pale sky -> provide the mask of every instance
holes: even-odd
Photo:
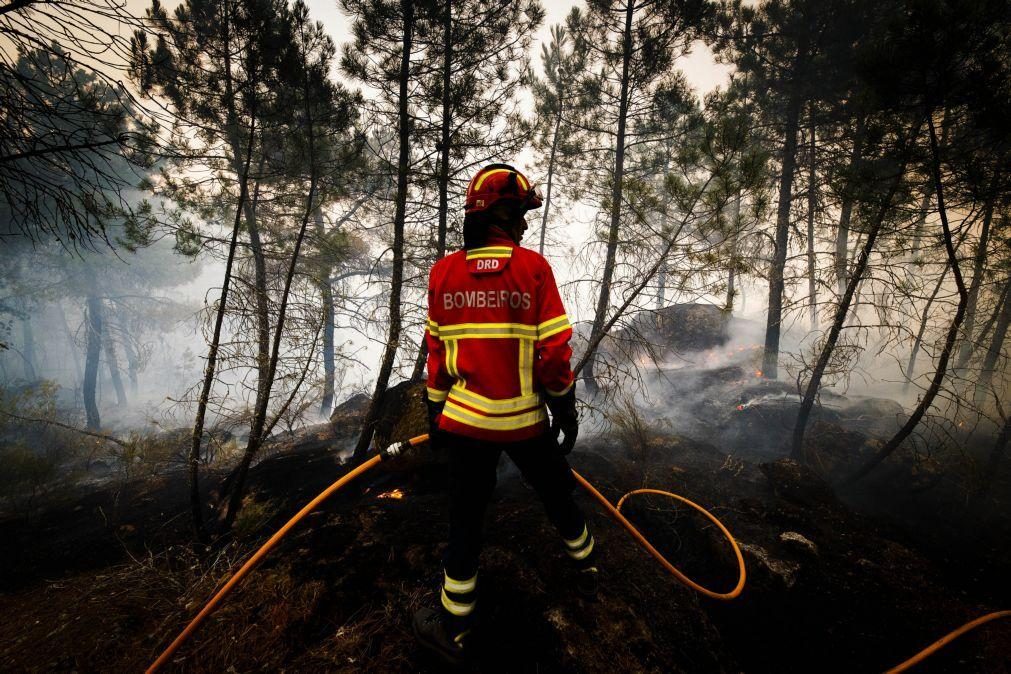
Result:
[[[715,63],[711,52],[705,45],[698,43],[691,54],[679,63],[679,68],[683,70],[690,84],[694,86],[701,97],[716,86],[723,84],[727,81],[731,68]],[[339,47],[350,39],[348,19],[340,11],[335,0],[305,0],[311,15],[323,24]],[[583,2],[542,0],[542,5],[545,10],[545,19],[535,41],[531,53],[534,63],[539,67],[540,63],[541,43],[550,41],[550,27],[564,21],[571,8],[577,5],[582,6]]]

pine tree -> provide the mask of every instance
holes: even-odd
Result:
[[[372,441],[378,417],[399,349],[402,329],[401,300],[403,288],[406,214],[411,175],[411,141],[412,123],[410,94],[413,43],[415,30],[415,4],[413,0],[366,2],[362,0],[342,0],[342,10],[355,17],[353,29],[355,41],[344,49],[342,67],[346,73],[378,91],[385,101],[395,104],[396,146],[396,189],[392,222],[392,271],[388,307],[388,332],[374,390],[353,455],[353,462],[362,462]]]
[[[542,46],[541,61],[544,72],[543,80],[532,76],[532,91],[534,98],[534,116],[529,133],[534,151],[541,157],[540,164],[545,184],[539,237],[538,252],[543,255],[553,195],[557,198],[555,190],[559,183],[567,179],[571,182],[575,176],[568,175],[573,163],[584,150],[585,135],[578,126],[579,89],[573,84],[586,65],[585,42],[573,40],[570,36],[580,26],[582,15],[579,8],[573,8],[565,23],[551,27],[551,43]]]
[[[593,156],[595,172],[587,179],[604,188],[597,193],[602,208],[607,214],[604,261],[587,351],[581,360],[585,367],[585,383],[591,394],[598,389],[595,371],[595,351],[609,317],[623,216],[623,205],[626,201],[625,184],[626,155],[629,146],[643,141],[633,128],[635,120],[644,116],[653,106],[655,89],[670,73],[677,58],[686,53],[709,17],[712,8],[708,2],[689,0],[661,3],[649,2],[596,0],[589,3],[586,19],[579,24],[577,40],[586,47],[592,73],[580,83],[584,101],[594,101],[589,130],[602,138],[607,149]],[[599,164],[603,158],[609,165],[607,173],[601,174]]]

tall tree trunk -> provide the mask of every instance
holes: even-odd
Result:
[[[976,407],[982,407],[985,401],[986,396],[990,389],[1011,321],[1011,279],[1008,279],[1004,295],[1003,304],[981,366],[980,374],[975,389],[974,400]]]
[[[660,266],[657,277],[656,311],[659,311],[664,308],[666,301],[665,293],[667,281],[667,265],[665,263]]]
[[[436,248],[436,261],[445,255],[448,231],[448,196],[452,122],[451,93],[453,62],[452,9],[452,0],[445,0],[442,17],[443,39],[442,86],[442,114],[440,131],[438,187],[439,191],[439,215]],[[423,380],[428,351],[426,341],[423,336],[419,345],[418,353],[410,380],[417,382]]]
[[[257,369],[258,373],[257,394],[257,402],[264,397],[267,386],[267,373],[269,358],[270,330],[269,302],[268,297],[266,262],[256,210],[258,199],[255,197],[244,206],[249,243],[254,267],[254,292],[257,333]],[[266,155],[265,153],[261,156],[257,182],[258,186]]]
[[[22,332],[22,351],[23,369],[25,380],[29,382],[33,382],[37,380],[36,364],[35,343],[31,317],[25,308],[25,316],[21,322]]]
[[[936,370],[930,385],[910,417],[900,430],[867,462],[848,480],[852,482],[860,479],[868,474],[898,448],[913,430],[922,418],[938,393],[947,371],[947,366],[952,354],[965,315],[968,298],[968,293],[961,273],[952,235],[948,222],[944,198],[939,149],[937,135],[932,119],[929,115],[927,119],[930,135],[931,159],[934,188],[936,193],[938,210],[942,225],[945,248],[958,291],[959,301],[936,366]]]
[[[122,341],[127,360],[127,365],[128,379],[130,383],[131,394],[136,396],[138,392],[138,382],[139,360],[137,352],[133,344],[126,322],[123,318],[121,312],[117,311],[115,314],[117,326],[122,339]]]
[[[264,379],[263,396],[258,395],[251,425],[250,433],[243,455],[231,481],[230,494],[227,508],[223,514],[222,521],[225,528],[230,529],[241,508],[245,482],[251,462],[262,445],[266,436],[267,414],[273,384],[275,380],[291,287],[310,216],[315,207],[317,179],[315,167],[316,161],[312,139],[309,143],[309,154],[314,165],[305,208],[281,294],[277,321],[269,351],[269,356]],[[310,127],[310,137],[313,132]]]
[[[656,309],[658,311],[664,307],[666,302],[666,289],[668,273],[669,272],[666,256],[661,259],[661,264],[657,276],[657,286]],[[669,226],[669,216],[668,211],[670,204],[669,200],[665,198],[660,216],[660,230],[662,237],[667,238],[671,234],[668,230]],[[669,157],[665,157],[661,178],[664,179],[669,171]]]
[[[922,233],[926,223],[926,219],[931,205],[931,201],[933,190],[928,187],[924,191],[920,204],[916,221],[913,231],[912,240],[912,249],[910,253],[910,262],[915,264],[920,261],[921,244],[923,235]]]
[[[809,111],[810,125],[808,193],[807,198],[807,242],[808,282],[808,297],[810,321],[810,328],[813,332],[817,327],[817,298],[816,275],[816,259],[814,242],[815,232],[815,213],[817,205],[816,172],[816,131],[814,121],[813,105]]]
[[[725,305],[724,309],[728,314],[732,314],[734,310],[735,299],[737,295],[736,283],[737,279],[737,266],[738,244],[740,229],[740,221],[742,198],[741,192],[739,189],[734,200],[734,228],[730,240],[730,263],[728,271],[727,291]]]
[[[970,358],[973,351],[975,321],[979,292],[984,274],[991,225],[996,199],[996,188],[998,184],[1000,171],[994,174],[985,206],[979,239],[973,261],[973,274],[968,291],[968,297],[963,335],[955,365],[956,371],[964,369]]]
[[[103,344],[106,362],[110,372],[110,377],[113,384],[117,399],[117,407],[126,407],[128,403],[125,389],[123,384],[111,329],[106,331],[106,333],[103,337]]]
[[[542,221],[539,243],[539,252],[542,256],[544,252],[549,209],[551,204],[551,197],[557,149],[559,141],[559,134],[563,111],[562,106],[562,91],[556,90],[558,108],[556,115],[548,166],[546,190],[543,206]]]
[[[93,271],[88,270],[89,286],[86,301],[86,354],[83,384],[83,397],[86,415],[86,428],[90,430],[98,430],[101,425],[96,395],[103,327],[103,315],[102,300],[98,295]]]
[[[436,249],[436,259],[443,257],[446,251],[448,228],[448,215],[449,207],[448,200],[452,122],[452,75],[454,54],[453,50],[452,21],[452,0],[445,0],[443,11],[443,26],[442,101],[440,139],[440,162],[438,179],[439,199],[439,216]]]
[[[769,297],[762,371],[764,377],[770,379],[778,379],[778,363],[782,324],[783,302],[785,291],[785,270],[789,241],[790,215],[792,200],[792,193],[795,170],[800,110],[802,102],[798,92],[794,90],[789,101],[785,122],[783,152],[776,226],[775,249],[769,272]]]
[[[840,217],[837,232],[835,250],[835,270],[837,285],[837,294],[842,297],[847,285],[849,252],[848,247],[848,239],[855,197],[848,187],[842,196],[840,207]],[[849,176],[855,176],[861,162],[866,130],[865,118],[861,115],[857,120],[849,164]]]
[[[926,186],[921,200],[917,218],[912,235],[912,249],[910,253],[910,261],[915,264],[920,262],[923,239],[923,234],[934,191],[932,187]],[[946,147],[951,125],[949,111],[945,109],[942,119],[942,124],[940,142],[940,147]],[[963,237],[967,234],[963,233]]]
[[[270,331],[266,263],[256,214],[260,180],[263,174],[267,154],[264,150],[260,156],[257,172],[257,186],[252,200],[243,199],[238,207],[244,215],[254,269],[253,283],[257,331],[257,401],[263,396],[269,352]],[[240,93],[236,92],[231,60],[231,18],[226,4],[221,28],[225,47],[224,56],[224,82],[225,90],[224,103],[226,107],[226,139],[229,145],[232,169],[235,175],[248,176],[248,169],[244,170],[240,162],[244,154],[240,135],[239,118],[236,103]],[[249,133],[255,133],[255,125],[251,125]],[[255,82],[249,86],[255,90]]]
[[[813,370],[800,405],[793,435],[791,458],[800,462],[805,462],[803,447],[805,431],[822,379],[845,323],[853,299],[865,273],[877,237],[884,221],[891,207],[891,203],[898,189],[905,166],[904,160],[903,167],[894,178],[887,194],[869,230],[852,274],[848,279],[846,288],[836,310],[834,319],[826,340]]]
[[[617,251],[622,202],[626,128],[629,102],[630,66],[633,44],[632,26],[635,7],[635,0],[628,0],[623,37],[622,75],[620,88],[617,133],[615,144],[615,165],[612,185],[610,223],[605,261],[600,290],[591,331],[590,342],[587,353],[582,360],[586,363],[585,381],[587,389],[592,396],[598,389],[595,373],[596,346],[599,342],[607,316]]]
[[[21,303],[23,317],[21,321],[22,343],[21,353],[24,377],[27,382],[33,382],[37,380],[37,362],[35,350],[35,343],[30,306],[26,300]],[[28,271],[29,261],[25,259],[18,264],[23,273]]]
[[[399,77],[399,104],[398,117],[399,151],[394,224],[393,258],[389,312],[389,333],[375,388],[352,459],[353,463],[360,463],[368,452],[400,343],[401,323],[400,307],[404,261],[404,231],[410,163],[410,119],[408,103],[410,69],[414,16],[413,0],[401,0],[403,16],[403,48]]]
[[[212,338],[209,347],[188,456],[188,471],[190,495],[191,519],[197,539],[204,540],[206,537],[199,486],[199,471],[200,451],[207,407],[212,386],[215,378],[217,359],[224,317],[225,316],[232,272],[245,202],[247,198],[249,174],[255,139],[255,130],[256,118],[252,117],[244,161],[241,172],[237,174],[240,189],[226,263],[220,298],[217,307]]]
[[[314,120],[312,112],[314,103],[309,86],[309,74],[303,66],[304,123],[306,131],[308,160],[310,164],[309,189],[280,297],[276,324],[269,348],[265,374],[261,384],[262,394],[258,393],[249,435],[244,453],[234,474],[227,508],[223,514],[222,520],[225,527],[231,529],[241,508],[246,478],[252,461],[266,437],[292,398],[288,400],[268,427],[267,422],[267,412],[276,375],[292,284],[311,215],[320,208],[317,202],[317,190],[320,170],[316,147]],[[309,353],[315,347],[315,340]],[[302,54],[303,64],[306,57]]]
[[[331,263],[327,259],[321,267],[318,283],[321,296],[323,316],[323,336],[322,357],[324,369],[324,375],[323,394],[320,406],[320,414],[327,417],[332,413],[334,398],[335,372],[334,338],[335,334],[335,307],[331,277]],[[321,242],[325,235],[322,210],[319,206],[314,210],[314,228],[317,236]]]
[[[920,320],[920,325],[912,347],[910,355],[904,373],[905,379],[904,390],[907,390],[912,380],[916,362],[923,340],[926,330],[931,308],[942,286],[949,269],[947,264],[938,279],[934,289],[923,310]]]

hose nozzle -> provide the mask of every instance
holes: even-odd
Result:
[[[392,444],[385,448],[380,450],[380,454],[384,460],[396,457],[402,454],[410,445],[405,441],[401,441]]]
[[[396,457],[404,453],[413,447],[423,443],[429,440],[429,434],[424,434],[412,438],[408,440],[394,443],[383,449],[378,450],[384,460]]]

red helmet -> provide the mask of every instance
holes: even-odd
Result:
[[[516,203],[523,211],[539,208],[542,204],[542,200],[537,190],[524,175],[508,164],[491,164],[481,169],[473,178],[467,188],[465,204],[465,213],[475,213],[488,210],[498,201],[508,201]]]

